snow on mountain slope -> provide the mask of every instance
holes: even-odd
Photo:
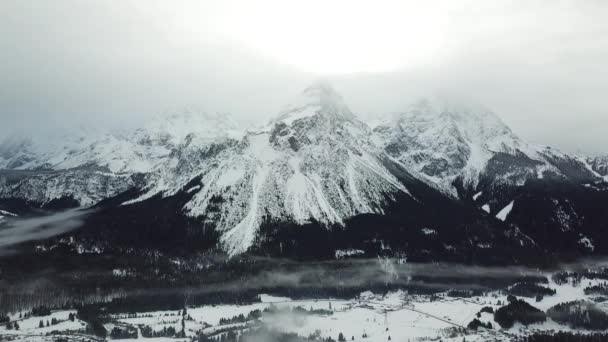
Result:
[[[193,140],[200,145],[207,144],[215,140],[242,135],[237,124],[224,114],[211,115],[190,110],[182,112],[163,115],[157,117],[143,127],[132,132],[124,134],[81,131],[50,138],[41,138],[37,141],[32,139],[7,139],[0,146],[0,169],[18,169],[22,170],[41,169],[61,170],[89,166],[106,168],[112,173],[145,173],[150,172],[167,159],[172,150],[179,145]]]
[[[242,137],[243,133],[238,124],[227,114],[222,113],[210,114],[197,110],[187,109],[183,111],[170,113],[158,116],[148,123],[142,128],[135,131],[130,138],[141,145],[164,145],[173,147],[185,143],[187,139],[197,139],[197,143],[210,143],[214,141],[229,138],[237,139]]]
[[[593,186],[599,203],[603,197],[595,181],[602,172],[601,164],[551,149],[531,146],[517,136],[495,115],[486,109],[453,102],[423,100],[372,129],[358,119],[334,90],[327,83],[317,83],[303,91],[299,97],[261,128],[244,131],[226,115],[207,115],[192,111],[160,116],[140,129],[123,134],[94,132],[71,134],[44,146],[34,140],[8,139],[0,145],[0,183],[0,199],[22,199],[40,206],[67,199],[68,205],[88,206],[130,190],[109,202],[119,214],[113,220],[120,222],[124,213],[137,215],[151,208],[162,208],[164,217],[173,215],[180,220],[202,222],[204,231],[213,231],[213,245],[219,239],[220,246],[232,256],[264,242],[267,224],[274,226],[312,223],[314,227],[346,224],[348,220],[359,214],[401,211],[398,222],[407,221],[419,231],[440,211],[451,218],[447,212],[505,221],[512,229],[534,237],[537,242],[546,237],[532,234],[544,222],[564,231],[578,231],[584,216],[590,227],[604,221],[599,209],[582,199],[568,200],[581,191],[579,185]],[[440,235],[463,235],[440,230]],[[162,230],[170,224],[154,222]],[[597,242],[599,236],[582,232]],[[468,224],[464,217],[460,228]],[[480,226],[478,233],[488,233]]]
[[[334,124],[342,122],[342,120],[355,120],[355,116],[344,102],[340,95],[326,82],[317,82],[304,90],[300,96],[292,101],[278,116],[274,123],[281,122],[289,126],[296,121],[306,118],[312,117],[320,113],[334,120]]]
[[[149,178],[150,189],[139,201],[158,193],[170,195],[179,191],[195,177],[200,177],[200,188],[185,208],[188,215],[203,218],[221,233],[221,243],[231,256],[246,251],[254,242],[258,228],[265,220],[304,223],[314,220],[325,224],[336,223],[340,224],[346,219],[360,213],[382,213],[384,204],[394,198],[396,193],[408,193],[407,189],[383,166],[384,153],[370,142],[371,131],[366,125],[356,119],[337,93],[326,84],[320,83],[306,89],[295,102],[262,129],[248,132],[241,140],[234,139],[200,152],[196,147],[185,147]]]
[[[35,158],[35,157],[32,151],[32,145],[33,143],[31,139],[22,139],[15,136],[9,136],[0,143],[0,169],[16,169],[32,162]]]
[[[393,118],[374,128],[379,142],[391,156],[433,181],[446,192],[456,196],[455,182],[461,182],[464,188],[474,193],[483,178],[488,179],[493,186],[502,184],[521,185],[529,178],[542,178],[548,175],[564,177],[566,173],[585,168],[580,161],[554,150],[538,148],[530,145],[518,137],[492,112],[484,108],[441,99],[423,99],[410,106],[406,111],[396,114]],[[581,170],[585,177],[590,175]]]
[[[79,151],[63,161],[53,164],[55,168],[65,169],[90,164],[106,167],[113,173],[147,173],[153,170],[167,159],[174,149],[181,144],[194,142],[202,146],[227,137],[240,135],[236,123],[224,114],[209,115],[204,113],[187,110],[183,112],[159,116],[140,129],[126,135],[107,134],[91,144],[85,149]]]
[[[104,199],[114,196],[137,185],[136,181],[128,175],[120,175],[88,169],[79,169],[77,170],[37,172],[23,171],[7,171],[0,174],[0,198],[16,198],[44,205],[54,200],[69,198],[76,200],[80,206],[88,206],[93,205]]]
[[[600,156],[592,158],[588,158],[587,162],[593,170],[603,177],[608,181],[608,155],[606,156]]]
[[[514,205],[514,201],[511,201],[508,205],[503,208],[496,216],[496,218],[501,219],[499,220],[505,221],[512,210]]]
[[[184,146],[195,146],[199,149],[203,149],[214,142],[241,135],[237,125],[227,116],[222,114],[210,115],[192,111],[186,112],[160,116],[142,128],[126,134],[104,133],[84,131],[39,141],[32,139],[6,139],[0,146],[0,167],[5,169],[0,174],[0,198],[18,198],[44,205],[53,200],[64,198],[72,198],[82,206],[88,206],[139,185],[131,175],[139,173],[149,173],[171,160],[171,154]]]
[[[93,130],[73,130],[62,134],[46,136],[27,137],[9,136],[0,143],[0,169],[24,170],[41,169],[48,169],[53,168],[53,164],[65,159],[89,145],[101,136],[101,133]]]

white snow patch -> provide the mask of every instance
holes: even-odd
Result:
[[[488,213],[490,213],[491,209],[489,205],[490,204],[486,204],[482,206],[481,209]]]
[[[475,202],[483,193],[483,192],[479,192],[473,196],[472,198]]]
[[[112,274],[116,277],[125,277],[127,274],[127,270],[123,269],[113,269]]]
[[[437,233],[437,231],[433,229],[427,228],[426,227],[421,229],[422,233],[426,235],[436,235]]]
[[[514,202],[514,200],[513,200],[499,212],[495,217],[503,221],[506,221],[508,215],[509,215],[513,208]]]
[[[335,258],[337,259],[341,259],[347,257],[353,256],[362,255],[365,253],[363,250],[357,249],[344,249],[340,250],[336,250],[335,253]]]
[[[221,173],[216,181],[216,186],[224,188],[236,184],[239,180],[243,178],[245,174],[245,170],[234,167],[229,169],[225,170]]]
[[[202,187],[199,185],[195,185],[197,186],[194,186],[188,189],[186,192],[190,194],[191,193],[200,189]]]
[[[578,242],[586,248],[590,250],[590,251],[594,251],[594,247],[595,248],[592,242],[588,237],[584,236],[578,241]]]

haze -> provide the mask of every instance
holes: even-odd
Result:
[[[268,120],[305,86],[320,77],[330,80],[358,115],[366,119],[402,109],[418,97],[440,93],[453,94],[491,108],[522,137],[534,143],[549,144],[571,152],[591,154],[608,153],[608,62],[608,3],[603,1],[345,1],[310,1],[288,2],[278,0],[246,1],[154,1],[3,0],[0,4],[0,139],[10,134],[33,135],[59,131],[78,126],[130,128],[163,111],[195,106],[210,112],[229,112],[244,123]]]

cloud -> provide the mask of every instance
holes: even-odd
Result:
[[[369,49],[365,41],[381,42],[382,49],[414,54],[418,46],[398,37],[411,37],[411,26],[376,25],[370,38],[364,28],[371,20],[380,21],[387,7],[397,16],[420,10],[419,18],[432,19],[440,43],[423,64],[412,64],[388,72],[329,76],[355,112],[366,115],[401,109],[418,96],[434,92],[455,92],[493,109],[525,139],[573,151],[581,150],[588,153],[608,153],[608,137],[602,130],[608,123],[608,63],[608,23],[604,20],[608,7],[605,1],[564,1],[532,0],[524,4],[507,1],[434,1],[414,6],[403,1],[361,1],[353,11],[344,10],[336,18],[327,11],[340,11],[351,4],[324,6],[322,2],[303,2],[294,7],[308,14],[304,20],[313,24],[321,19],[328,37],[335,37],[335,43],[317,47],[304,28],[296,31],[299,35],[285,36],[295,12],[277,0],[256,1],[256,10],[246,1],[233,0],[217,2],[185,1],[169,4],[162,1],[122,1],[118,2],[62,0],[43,2],[32,0],[9,0],[0,2],[0,44],[4,47],[0,59],[0,137],[16,132],[23,135],[60,131],[78,125],[115,128],[136,127],[149,118],[168,109],[194,106],[212,112],[230,112],[242,121],[257,122],[267,120],[318,75],[301,70],[287,58],[301,46],[310,46],[305,53],[319,60],[344,47]],[[352,38],[340,25],[333,25],[341,16],[350,23],[361,23]],[[317,27],[309,32],[323,34]],[[262,36],[264,45],[255,43]]]
[[[25,218],[8,218],[6,222],[0,227],[0,253],[5,252],[12,246],[25,242],[45,239],[51,237],[73,230],[81,226],[85,217],[91,213],[91,210],[72,209],[39,217]]]
[[[400,264],[396,260],[375,258],[313,262],[301,262],[292,260],[271,258],[254,258],[255,271],[236,279],[226,280],[222,274],[216,282],[214,275],[208,275],[204,286],[197,286],[192,288],[146,289],[137,293],[162,294],[176,293],[203,294],[227,292],[257,291],[261,293],[272,293],[277,289],[303,289],[310,293],[322,293],[329,289],[340,289],[347,293],[364,289],[371,290],[387,284],[416,290],[445,291],[449,289],[464,290],[483,290],[500,288],[512,284],[525,276],[544,277],[538,270],[521,266],[489,267],[442,263],[435,264],[419,263],[410,263]]]

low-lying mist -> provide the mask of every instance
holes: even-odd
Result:
[[[91,214],[92,210],[73,209],[65,211],[41,216],[24,218],[14,217],[9,217],[5,223],[0,228],[0,256],[10,252],[12,246],[30,241],[40,240],[55,236],[75,229],[81,226],[85,217]]]

